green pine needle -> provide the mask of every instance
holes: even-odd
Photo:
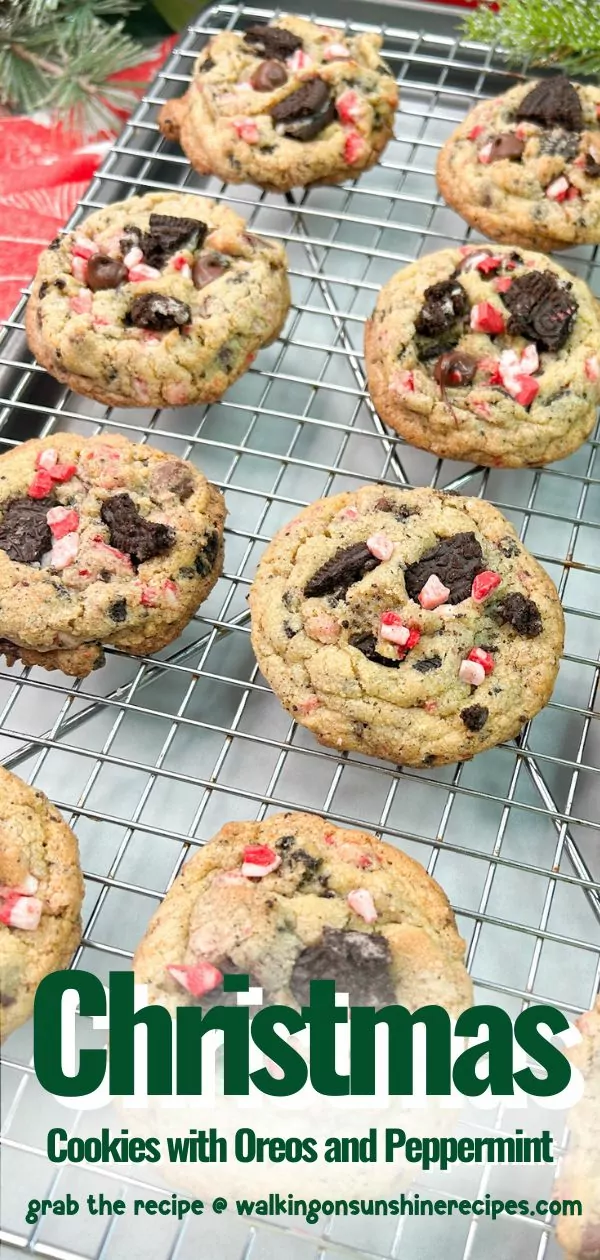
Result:
[[[600,74],[600,4],[595,0],[500,0],[500,8],[495,10],[485,4],[467,17],[464,26],[465,35],[472,40],[498,44],[507,59],[513,63],[527,61],[534,65],[547,66],[559,65],[570,73],[593,76]]]

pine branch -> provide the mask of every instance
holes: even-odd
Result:
[[[559,65],[570,73],[593,76],[600,74],[600,6],[592,0],[500,0],[500,7],[497,11],[484,4],[467,17],[464,26],[465,35],[470,39],[487,43],[498,43],[506,58],[512,63],[526,61],[534,65],[546,66]]]

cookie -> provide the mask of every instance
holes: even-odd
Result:
[[[424,488],[409,490],[373,485],[315,502],[276,535],[261,559],[251,590],[252,641],[260,669],[286,709],[324,744],[419,767],[458,762],[511,737],[548,702],[556,678],[564,633],[562,608],[552,580],[522,546],[509,522],[488,502]]]
[[[57,810],[40,790],[32,788],[4,769],[0,767],[0,1040],[26,1021],[32,1012],[36,988],[45,975],[67,966],[81,936],[80,912],[83,895],[83,882],[79,864],[77,840]]]
[[[237,995],[223,990],[223,975],[243,972],[263,988],[264,1000],[300,1006],[308,1001],[311,979],[336,979],[338,989],[348,993],[352,1004],[381,1005],[398,1002],[412,1010],[427,1003],[443,1005],[455,1016],[472,1003],[471,983],[463,964],[464,947],[446,896],[421,865],[400,851],[363,832],[343,830],[321,818],[301,813],[282,813],[258,822],[230,822],[188,862],[152,920],[134,958],[135,980],[149,985],[149,999],[171,1007],[182,1004],[232,1004]]]
[[[561,75],[552,78],[520,84],[497,98],[482,101],[472,110],[443,146],[438,159],[437,178],[442,196],[467,222],[492,239],[545,251],[583,243],[600,243],[600,87],[576,84]]]
[[[365,336],[366,373],[373,402],[381,418],[411,443],[441,456],[506,467],[537,465],[564,458],[580,446],[593,430],[600,396],[600,308],[585,283],[542,255],[504,247],[466,246],[430,254],[397,273],[381,290],[372,318],[367,321]]]
[[[560,1215],[557,1220],[557,1239],[564,1249],[568,1260],[600,1260],[600,997],[594,1008],[579,1019],[577,1025],[582,1037],[580,1043],[568,1052],[573,1065],[582,1073],[584,1081],[584,1095],[569,1114],[570,1141],[568,1150],[563,1160],[561,1170],[553,1189],[553,1197],[557,1199],[579,1199],[584,1209],[581,1216]]]
[[[16,660],[82,677],[104,663],[102,644],[110,644],[132,654],[152,654],[176,638],[213,587],[221,571],[225,509],[221,493],[191,464],[147,445],[135,445],[120,436],[83,437],[74,433],[60,433],[21,444],[0,457],[0,650],[11,664]]]
[[[55,239],[41,255],[26,312],[27,341],[41,366],[75,391],[111,406],[165,407],[215,400],[246,370],[258,350],[279,336],[290,302],[286,254],[281,244],[247,233],[245,221],[230,209],[199,196],[156,192],[107,206],[89,216],[76,230]]]
[[[218,34],[205,46],[194,67],[192,84],[183,98],[165,103],[159,115],[159,127],[168,138],[178,140],[195,169],[233,183],[249,182],[280,191],[315,183],[334,183],[353,178],[374,164],[391,137],[398,92],[392,72],[380,58],[381,36],[369,32],[349,36],[299,17],[285,16],[273,24],[252,25],[244,33],[229,31]]]

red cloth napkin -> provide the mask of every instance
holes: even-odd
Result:
[[[0,118],[0,318],[7,318],[35,270],[38,255],[63,225],[84,192],[116,133],[104,132],[89,139],[58,124],[48,115],[41,113],[31,117],[7,115]],[[115,75],[115,79],[131,76],[145,83],[154,76],[166,57],[174,41],[174,37],[163,41],[152,57],[131,71]]]

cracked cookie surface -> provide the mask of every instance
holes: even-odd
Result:
[[[36,988],[45,975],[67,966],[81,936],[80,912],[83,895],[83,886],[76,838],[58,811],[40,790],[30,787],[10,772],[0,767],[0,1041],[27,1020],[32,1012]]]
[[[583,1206],[582,1216],[564,1216],[558,1217],[556,1235],[568,1260],[600,1260],[600,997],[591,1011],[587,1012],[577,1020],[577,1027],[581,1035],[581,1041],[567,1052],[570,1062],[582,1073],[584,1084],[583,1096],[566,1117],[570,1130],[570,1142],[562,1163],[560,1173],[553,1187],[553,1197],[563,1199],[579,1199]]]
[[[279,336],[290,302],[286,253],[280,244],[247,232],[245,221],[233,211],[198,195],[156,192],[111,205],[90,215],[77,229],[58,238],[41,254],[25,316],[29,346],[44,368],[75,391],[109,405],[147,407],[180,406],[217,399],[246,370],[258,350]]]
[[[479,102],[445,143],[438,159],[437,178],[443,197],[467,222],[494,240],[545,250],[560,249],[574,244],[600,242],[600,87],[572,83],[561,75],[549,79],[522,83],[495,99]]]
[[[253,647],[262,672],[286,709],[324,744],[420,767],[460,761],[511,737],[548,702],[556,679],[564,632],[563,610],[551,579],[522,546],[509,522],[488,502],[427,489],[406,490],[380,486],[368,486],[313,503],[276,535],[262,557],[250,593]]]
[[[192,83],[184,97],[165,103],[159,115],[159,126],[168,138],[178,140],[193,166],[202,173],[212,173],[229,182],[248,182],[283,191],[317,182],[334,183],[355,177],[374,164],[391,137],[398,93],[393,74],[380,57],[381,37],[371,32],[350,36],[299,17],[285,16],[272,25],[257,25],[244,32],[228,31],[211,38],[195,64]]]
[[[82,677],[103,663],[103,643],[136,654],[156,652],[177,637],[217,581],[221,570],[225,508],[221,494],[193,464],[146,445],[136,445],[117,435],[85,438],[73,433],[57,433],[48,438],[26,442],[0,457],[0,650],[11,664],[16,660]]]
[[[149,999],[171,1007],[182,1004],[235,1002],[235,993],[223,992],[223,975],[248,972],[251,985],[262,985],[265,1000],[299,1005],[308,1000],[310,979],[336,979],[338,990],[349,992],[351,1002],[378,1005],[399,1002],[412,1010],[428,1002],[442,1005],[456,1015],[472,1002],[471,982],[464,967],[464,945],[445,894],[419,863],[395,848],[363,832],[342,829],[321,818],[301,813],[282,813],[258,822],[229,823],[187,863],[151,922],[133,960],[136,982],[149,984]]]
[[[564,458],[579,447],[593,430],[600,398],[600,309],[586,284],[543,255],[501,246],[467,246],[433,253],[395,274],[382,289],[365,331],[365,357],[369,389],[381,418],[412,444],[444,457],[468,460],[485,465],[518,466],[537,465]]]

